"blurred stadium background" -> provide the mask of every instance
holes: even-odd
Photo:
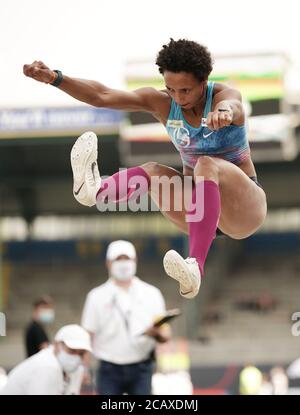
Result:
[[[162,289],[168,308],[180,307],[184,314],[172,324],[175,337],[183,342],[185,359],[174,359],[174,365],[190,368],[195,393],[238,394],[238,376],[245,362],[251,362],[265,372],[278,365],[285,367],[300,356],[299,337],[292,335],[292,314],[300,310],[300,87],[293,61],[288,54],[259,48],[259,52],[236,51],[215,55],[216,65],[211,79],[232,84],[241,89],[249,116],[249,139],[259,179],[267,194],[269,210],[267,220],[259,232],[246,240],[235,241],[224,238],[215,240],[208,259],[206,275],[199,295],[194,301],[186,301],[179,296],[177,286],[164,275],[162,260],[165,251],[173,247],[184,253],[187,248],[186,238],[157,212],[120,212],[100,213],[94,208],[83,208],[73,198],[69,152],[76,136],[87,130],[95,131],[99,138],[99,162],[101,175],[110,175],[119,168],[153,160],[180,168],[179,158],[161,126],[147,115],[136,113],[129,114],[79,105],[69,98],[64,105],[49,104],[45,96],[39,105],[15,105],[0,102],[0,235],[1,245],[0,310],[6,314],[7,329],[6,336],[0,337],[0,365],[9,370],[24,358],[23,330],[30,317],[32,301],[40,295],[49,294],[55,299],[56,319],[51,331],[55,332],[61,325],[80,321],[83,302],[88,291],[106,280],[104,261],[107,243],[115,239],[128,239],[136,245],[139,257],[138,276]],[[122,68],[122,82],[130,88],[146,85],[163,86],[153,63],[154,57],[143,52],[143,58],[130,58]],[[290,379],[290,389],[296,391],[299,386],[298,379]],[[37,49],[38,58],[43,58],[42,50]],[[65,65],[62,58],[60,65],[63,71]],[[26,56],[26,61],[37,57]],[[193,37],[201,42],[201,36]]]

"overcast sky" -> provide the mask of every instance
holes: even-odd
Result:
[[[214,54],[232,52],[281,50],[286,52],[300,63],[299,31],[300,1],[296,0],[275,1],[271,0],[252,0],[248,2],[233,0],[216,0],[212,1],[192,0],[153,0],[149,2],[142,0],[83,0],[52,0],[48,2],[41,0],[0,0],[0,55],[1,59],[0,72],[0,107],[51,105],[72,105],[75,101],[54,88],[33,82],[22,75],[22,65],[36,60],[42,60],[53,69],[61,69],[65,74],[86,78],[95,79],[114,87],[122,87],[122,73],[126,60],[136,58],[147,58],[154,61],[156,53],[169,38],[185,37],[204,43]]]

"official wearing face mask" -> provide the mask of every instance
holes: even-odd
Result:
[[[83,371],[79,370],[82,365],[87,353],[91,351],[90,335],[81,326],[74,324],[63,326],[56,334],[54,344],[46,348],[19,364],[9,373],[7,382],[4,388],[0,390],[0,395],[52,395],[79,394]]]
[[[33,355],[49,345],[49,339],[46,331],[46,327],[54,322],[55,315],[54,306],[53,302],[51,298],[47,296],[42,296],[34,301],[33,305],[32,318],[25,330],[25,343],[27,358]]]
[[[133,244],[127,241],[119,240],[111,243],[108,247],[106,256],[108,273],[109,277],[107,282],[95,288],[87,295],[82,318],[82,326],[91,333],[93,340],[93,353],[99,361],[99,368],[97,374],[97,392],[102,395],[120,395],[126,393],[132,395],[151,395],[151,382],[154,365],[153,358],[153,353],[157,341],[166,342],[171,334],[162,327],[154,329],[153,324],[157,316],[164,314],[165,310],[165,303],[161,293],[156,287],[144,282],[136,276],[137,264],[136,252]]]

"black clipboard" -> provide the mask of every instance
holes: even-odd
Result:
[[[173,309],[166,311],[166,313],[155,320],[153,324],[153,327],[158,327],[181,315],[181,310],[177,308],[175,309]]]

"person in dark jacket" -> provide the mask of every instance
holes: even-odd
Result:
[[[54,310],[53,300],[47,296],[43,296],[34,301],[33,306],[32,320],[30,322],[27,326],[25,332],[25,343],[27,358],[33,355],[49,345],[49,339],[47,334],[45,330],[45,326],[52,323],[55,315]]]

